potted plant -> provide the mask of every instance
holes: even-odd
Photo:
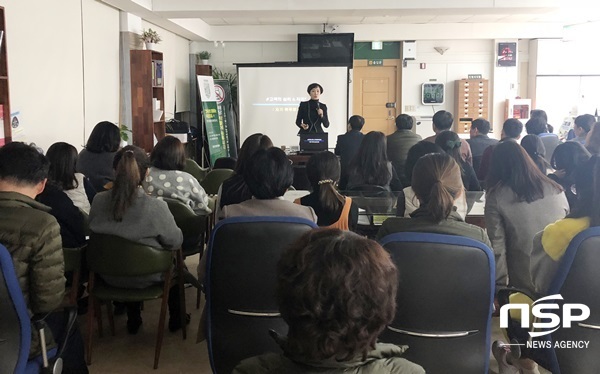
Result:
[[[150,28],[147,30],[143,30],[141,37],[141,39],[145,44],[147,50],[152,50],[155,48],[155,44],[157,44],[162,40],[158,33]]]
[[[125,124],[119,124],[119,128],[122,146],[126,146],[128,141],[129,141],[129,133],[133,133],[132,132]]]
[[[209,64],[208,61],[210,59],[211,55],[211,53],[207,51],[202,51],[198,53],[197,56],[198,61],[201,61],[202,66],[203,65],[207,65]]]

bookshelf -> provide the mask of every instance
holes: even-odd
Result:
[[[9,89],[8,71],[7,52],[7,38],[4,7],[0,7],[0,32],[1,36],[0,41],[1,45],[0,46],[0,121],[2,121],[0,132],[0,146],[4,144],[12,141],[10,108]]]
[[[130,57],[131,90],[132,98],[132,122],[133,144],[142,148],[147,152],[151,152],[154,146],[154,136],[160,141],[165,135],[164,96],[163,53],[150,50],[130,50]]]

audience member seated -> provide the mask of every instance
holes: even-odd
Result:
[[[456,133],[450,131],[446,131],[438,134],[435,143],[448,154],[455,159],[459,166],[464,187],[468,191],[481,191],[481,187],[473,167],[462,159],[460,152],[461,144],[463,143]]]
[[[235,167],[237,161],[236,158],[230,157],[222,157],[217,159],[216,159],[212,169],[229,169],[233,170]]]
[[[585,147],[592,155],[596,155],[600,154],[600,126],[597,124],[600,122],[596,122],[592,127],[586,138]]]
[[[134,146],[126,146],[115,155],[115,178],[112,190],[98,193],[93,201],[90,213],[90,230],[95,233],[115,235],[131,241],[166,250],[177,250],[182,244],[183,236],[168,208],[167,203],[147,195],[141,187],[142,182],[148,171],[149,163],[147,156],[141,148]],[[124,277],[105,276],[104,280],[113,287],[134,288],[145,288],[161,281],[161,273],[146,277]],[[174,285],[169,292],[169,330],[174,331],[181,327],[178,286]],[[129,333],[136,334],[142,324],[141,311],[141,302],[126,303],[128,317],[127,326]]]
[[[119,128],[114,124],[108,121],[104,121],[97,124],[94,128],[88,139],[85,149],[80,152],[76,167],[76,171],[88,177],[95,191],[99,192],[105,190],[105,186],[114,180],[113,160],[116,153],[119,149],[121,140]]]
[[[544,117],[532,117],[525,125],[527,133],[531,135],[537,135],[543,143],[545,150],[545,155],[544,157],[549,164],[550,160],[555,148],[557,147],[560,142],[558,135],[548,132],[548,128],[547,121]]]
[[[412,176],[415,164],[422,156],[431,153],[445,153],[442,149],[434,143],[431,143],[427,141],[420,141],[409,149],[405,166],[405,174]],[[399,193],[397,201],[397,211],[396,215],[399,217],[410,217],[410,214],[419,208],[420,204],[411,186],[406,187]],[[465,194],[461,194],[456,202],[457,212],[463,219],[466,217],[468,209]]]
[[[341,169],[340,186],[341,189],[345,189],[348,181],[348,169],[350,163],[356,154],[360,146],[364,136],[361,131],[365,123],[364,117],[357,115],[353,115],[348,119],[347,133],[338,136],[334,154],[340,156]]]
[[[501,133],[501,138],[500,142],[509,141],[518,141],[520,138],[523,131],[523,125],[518,119],[510,118],[505,121]],[[486,148],[482,156],[480,165],[479,170],[475,169],[477,173],[479,180],[485,181],[489,170],[489,165],[491,158],[492,153],[496,145],[493,145]]]
[[[352,202],[352,198],[343,196],[337,192],[336,187],[340,177],[340,163],[335,155],[330,152],[326,151],[312,155],[306,165],[306,170],[308,179],[312,187],[312,193],[295,201],[296,203],[313,208],[318,218],[317,223],[320,226],[347,230],[355,228],[358,220],[358,206]]]
[[[226,205],[237,204],[252,198],[252,195],[244,180],[244,172],[249,167],[249,163],[251,158],[255,152],[261,149],[265,150],[274,146],[271,140],[266,134],[256,133],[248,137],[244,142],[239,152],[233,176],[222,183],[218,199],[220,208]]]
[[[573,130],[575,137],[571,140],[584,145],[588,134],[596,121],[594,116],[590,114],[584,114],[576,117],[574,121],[574,126]]]
[[[0,148],[0,243],[6,247],[13,260],[16,273],[30,314],[39,316],[49,314],[45,320],[48,327],[45,332],[47,347],[55,346],[53,336],[61,337],[64,324],[62,313],[51,313],[61,305],[64,296],[65,286],[63,253],[59,226],[55,218],[48,214],[49,208],[33,199],[43,191],[48,177],[49,161],[33,147],[14,141]],[[65,373],[88,373],[84,358],[83,341],[77,329],[70,338],[63,357]],[[38,330],[32,325],[32,341],[29,354],[30,359],[42,354]]]
[[[547,158],[546,151],[545,147],[541,139],[536,135],[530,135],[525,136],[521,141],[521,145],[537,167],[543,174],[547,174],[550,164],[546,159],[551,159],[551,157]]]
[[[453,121],[453,117],[451,113],[443,110],[440,110],[433,115],[432,122],[432,128],[435,133],[435,135],[429,137],[424,140],[434,143],[436,138],[438,134],[444,131],[450,131],[452,127]],[[473,165],[473,161],[471,149],[467,142],[463,142],[461,145],[461,155],[462,159],[471,165]]]
[[[401,114],[395,118],[396,130],[393,134],[387,136],[387,157],[392,163],[399,176],[399,178],[403,186],[410,186],[410,176],[405,175],[404,171],[407,155],[410,148],[422,140],[421,136],[412,131],[414,125],[413,117],[406,114]]]
[[[379,186],[389,191],[398,191],[402,190],[402,185],[391,162],[388,161],[386,151],[385,136],[382,132],[376,131],[372,131],[365,135],[363,140],[354,158],[350,163],[349,168],[349,177],[346,189],[348,190],[368,188],[368,186]]]
[[[239,216],[290,216],[304,218],[317,223],[317,217],[312,208],[299,205],[283,199],[284,194],[293,182],[293,171],[292,166],[282,149],[272,147],[266,150],[261,149],[255,152],[249,161],[249,167],[245,170],[244,178],[253,198],[238,204],[223,206],[220,219]]]
[[[304,235],[284,253],[278,264],[276,295],[282,316],[289,326],[288,335],[284,337],[273,333],[273,337],[281,346],[283,353],[269,353],[243,360],[234,370],[233,374],[266,373],[353,373],[357,374],[376,373],[417,374],[425,373],[422,367],[400,357],[408,347],[377,343],[377,337],[394,318],[396,306],[397,271],[388,253],[378,243],[349,232],[332,229],[311,231]]]
[[[542,232],[535,235],[530,267],[534,286],[535,295],[544,296],[548,294],[548,288],[556,273],[560,261],[572,239],[578,234],[588,228],[600,226],[600,183],[600,157],[594,156],[579,167],[575,173],[575,187],[577,192],[576,201],[572,210],[567,217],[546,226]]]
[[[387,235],[399,232],[422,232],[465,236],[479,241],[490,247],[492,246],[484,229],[477,226],[465,223],[463,218],[456,212],[455,203],[464,192],[460,167],[453,157],[444,153],[433,153],[422,156],[416,163],[412,176],[412,187],[420,203],[420,207],[410,214],[411,218],[392,217],[384,221],[377,235],[377,239],[381,239]]]
[[[588,161],[591,155],[590,154],[581,143],[573,141],[560,144],[556,149],[551,159],[551,165],[555,172],[547,176],[559,184],[560,184],[564,191],[570,206],[571,210],[574,208],[577,196],[574,193],[572,188],[575,183],[575,172],[580,166]]]
[[[488,136],[491,127],[489,121],[483,118],[478,118],[473,120],[470,129],[470,139],[466,140],[470,147],[472,152],[473,162],[473,170],[478,171],[480,167],[482,157],[485,150],[489,147],[498,143],[498,139],[493,139]]]
[[[89,214],[90,206],[92,200],[96,193],[88,178],[80,173],[76,172],[76,167],[78,156],[76,148],[68,143],[60,142],[51,145],[46,154],[50,162],[49,179],[49,183],[61,190],[71,199],[74,205],[86,214]]]
[[[492,155],[490,170],[486,182],[487,188],[485,206],[485,219],[487,231],[496,257],[496,286],[510,285],[519,288],[532,289],[531,279],[529,271],[529,258],[532,248],[532,238],[547,225],[565,217],[569,210],[567,199],[560,186],[540,171],[522,147],[515,142],[507,141],[497,145]]]
[[[535,299],[548,296],[550,284],[554,279],[559,266],[570,243],[575,236],[589,227],[600,226],[600,212],[597,208],[600,204],[600,185],[593,182],[600,180],[600,159],[595,156],[578,167],[573,178],[577,192],[576,200],[570,214],[565,218],[552,223],[545,227],[543,231],[536,234],[533,240],[533,248],[530,258],[530,271],[534,289],[528,289],[527,294]],[[509,362],[507,353],[498,348],[493,348],[494,354],[499,362],[500,373],[518,373],[520,368],[525,373],[539,373],[536,362],[546,368],[551,368],[551,350],[531,348],[523,349],[519,361]],[[507,331],[509,339],[517,339],[522,342],[526,341],[529,337],[528,330],[521,328],[514,324],[509,324]],[[525,295],[520,295],[520,302],[526,302],[531,305],[534,301]],[[557,147],[555,155],[559,152],[560,147],[570,143],[581,146],[578,142],[568,142]]]
[[[151,161],[152,167],[148,170],[148,174],[142,184],[143,188],[148,194],[159,198],[163,197],[167,197],[179,200],[191,208],[195,213],[200,214],[210,213],[208,197],[196,178],[189,174],[183,171],[186,161],[184,146],[179,139],[171,136],[166,136],[155,145],[151,155]]]

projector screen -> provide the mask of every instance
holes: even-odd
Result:
[[[276,147],[285,146],[289,148],[293,146],[297,147],[299,143],[298,128],[295,124],[299,103],[311,99],[306,91],[309,84],[318,83],[324,88],[319,101],[327,105],[330,124],[329,128],[324,129],[328,134],[329,147],[334,149],[337,136],[346,132],[347,123],[348,89],[348,67],[337,67],[259,66],[246,67],[241,64],[238,68],[238,87],[240,126],[240,145],[250,134],[261,133],[268,135]]]

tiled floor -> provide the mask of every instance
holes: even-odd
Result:
[[[154,373],[159,374],[196,373],[200,374],[211,373],[207,352],[206,342],[196,343],[196,337],[201,310],[195,309],[196,288],[186,288],[187,311],[192,315],[190,324],[188,328],[188,337],[184,342],[180,332],[171,333],[166,329],[158,370],[152,370],[160,301],[146,302],[142,313],[143,325],[137,335],[129,335],[126,330],[126,316],[115,317],[116,331],[116,336],[111,336],[105,316],[104,331],[104,336],[100,339],[96,333],[94,338],[92,364],[89,368],[91,374],[125,374]],[[493,322],[492,341],[500,339],[506,341],[499,328],[499,319],[494,317]],[[186,260],[189,270],[194,273],[198,262],[198,256],[193,256]],[[498,365],[492,356],[490,362],[490,374],[498,374]],[[80,320],[80,325],[85,335],[86,320],[84,315]],[[550,373],[540,369],[541,374]]]

